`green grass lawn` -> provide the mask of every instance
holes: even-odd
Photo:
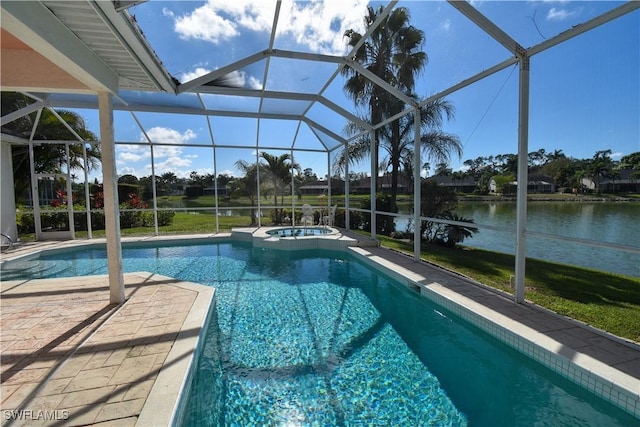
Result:
[[[640,342],[640,279],[534,259],[526,259],[525,295],[526,299],[556,312],[625,338]],[[510,276],[514,274],[515,256],[472,248],[452,248],[431,244],[422,245],[421,257],[430,262],[463,274],[486,285],[512,293],[509,282]],[[378,235],[383,246],[413,254],[413,244]]]

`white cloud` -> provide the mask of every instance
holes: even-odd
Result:
[[[153,127],[146,132],[153,143],[177,144],[176,145],[164,146],[154,145],[153,151],[156,162],[156,173],[172,171],[172,167],[181,167],[191,165],[193,156],[183,156],[183,149],[180,145],[196,137],[196,133],[188,128],[183,134],[171,128],[157,127]],[[130,170],[134,170],[133,164],[142,161],[149,161],[151,153],[149,146],[145,145],[128,144],[119,146],[117,161],[119,171]],[[139,139],[142,142],[148,142],[143,134]],[[158,159],[167,159],[163,162],[157,162]]]
[[[263,86],[260,80],[252,76],[249,76],[248,83],[248,87],[258,90],[262,89],[262,85]]]
[[[137,172],[135,168],[129,167],[120,167],[122,168],[118,168],[119,176],[128,175],[134,175],[139,176],[135,174],[137,173]]]
[[[153,143],[176,144],[183,144],[196,137],[196,133],[190,129],[188,129],[182,134],[174,129],[162,127],[154,127],[147,130],[146,132],[150,139]],[[141,136],[141,141],[145,141],[144,136]]]
[[[187,82],[206,74],[212,71],[202,67],[197,67],[197,68],[190,72],[183,73],[180,77],[180,81],[183,82]]]
[[[237,24],[219,15],[219,8],[210,3],[206,4],[197,8],[190,14],[176,17],[171,13],[170,16],[174,18],[174,29],[182,39],[195,39],[207,41],[217,44],[238,35]]]
[[[191,159],[181,157],[173,156],[168,158],[163,162],[156,162],[155,164],[156,170],[165,171],[176,171],[176,169],[191,166],[192,162]]]
[[[236,175],[236,173],[234,171],[226,169],[217,173],[220,175],[232,176],[235,177]]]
[[[610,157],[614,160],[618,160],[624,156],[624,153],[622,152],[615,152],[610,155]]]
[[[442,31],[447,32],[449,31],[451,27],[451,23],[450,19],[447,19],[440,23],[440,26],[439,26]]]
[[[290,37],[298,43],[315,52],[331,54],[345,54],[346,44],[343,35],[347,29],[364,30],[363,18],[368,1],[364,0],[339,0],[296,2],[290,1],[282,1],[276,35]],[[262,32],[271,32],[275,9],[273,2],[249,0],[208,0],[205,4],[184,15],[178,16],[168,10],[164,11],[165,16],[173,17],[175,30],[181,38],[202,40],[217,44],[239,36],[243,31]]]
[[[132,152],[121,152],[118,156],[118,162],[129,162],[134,163],[139,161],[149,156],[146,156]]]
[[[551,8],[548,13],[547,16],[547,20],[562,21],[567,19],[578,14],[577,10],[570,11],[565,9],[561,9]]]

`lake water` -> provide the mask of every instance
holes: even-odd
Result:
[[[562,237],[578,238],[629,246],[640,248],[640,203],[591,202],[587,203],[551,202],[534,202],[527,205],[527,231],[544,233]],[[631,252],[591,246],[565,240],[552,239],[533,236],[527,236],[527,257],[546,260],[632,276],[640,277],[640,254]],[[499,231],[488,229],[482,229],[471,238],[464,241],[463,245],[511,254],[515,254],[516,204],[512,202],[474,202],[472,203],[461,203],[455,212],[460,216],[471,219],[480,226],[484,225],[508,228],[510,231]],[[406,221],[397,221],[397,231],[403,231],[406,227]]]

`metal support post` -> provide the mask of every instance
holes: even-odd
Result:
[[[526,234],[527,210],[528,159],[528,136],[529,114],[529,81],[530,63],[528,55],[524,49],[520,48],[518,51],[520,70],[519,77],[519,115],[518,138],[518,159],[517,182],[516,235],[515,272],[515,282],[514,299],[516,303],[524,303],[525,293]]]

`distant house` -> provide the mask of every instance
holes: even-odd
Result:
[[[438,175],[427,178],[427,180],[433,180],[439,185],[450,188],[459,193],[472,193],[476,189],[477,185],[477,181],[472,177],[466,176],[460,179],[452,175]]]
[[[361,178],[350,186],[350,192],[353,194],[370,194],[371,188],[371,178]],[[397,194],[412,194],[412,185],[411,180],[407,178],[407,176],[403,174],[398,174]],[[378,177],[378,186],[380,190],[387,193],[390,192],[392,179],[391,174],[385,174],[382,176]]]
[[[537,180],[533,181],[529,180],[527,186],[527,193],[555,193],[555,184],[551,182],[542,180]],[[516,184],[517,186],[517,181]]]
[[[325,180],[320,180],[316,181],[310,182],[304,185],[299,188],[301,195],[317,195],[328,194],[328,182]],[[337,179],[331,179],[331,194],[335,195],[340,194],[344,194],[344,181]]]
[[[187,184],[183,182],[184,183],[175,183],[170,185],[169,195],[176,196],[180,196],[184,195],[188,186]]]
[[[218,186],[217,189],[217,195],[220,197],[224,197],[228,196],[228,194],[229,190],[227,186]],[[210,186],[208,187],[204,187],[203,191],[203,195],[215,195],[216,193],[216,187],[214,186]]]
[[[602,178],[596,183],[591,177],[586,177],[581,180],[583,187],[590,190],[597,190],[610,193],[623,192],[629,192],[636,193],[640,192],[640,170],[631,169],[617,170],[616,173],[609,177]]]
[[[556,189],[555,185],[550,177],[538,174],[534,175],[533,174],[528,177],[529,179],[527,183],[527,193],[535,193],[539,194],[544,193],[555,193]],[[517,181],[512,181],[508,183],[508,185],[504,186],[503,193],[514,193],[518,185]],[[498,192],[498,185],[496,177],[492,177],[489,184],[489,192],[494,194]]]

